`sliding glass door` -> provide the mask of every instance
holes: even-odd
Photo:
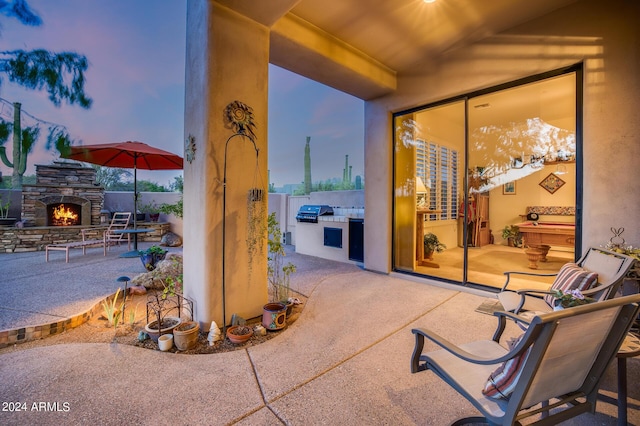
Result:
[[[505,270],[556,272],[562,264],[575,258],[577,172],[576,161],[579,146],[576,136],[577,72],[568,72],[507,87],[471,94],[446,102],[396,114],[394,118],[394,232],[393,263],[395,270],[439,278],[448,281],[496,287],[503,285]],[[546,286],[549,279],[538,280],[527,278],[515,282],[520,287]]]

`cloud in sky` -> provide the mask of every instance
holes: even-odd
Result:
[[[26,90],[3,79],[0,89],[0,98],[22,102],[23,110],[38,118],[66,126],[73,138],[82,140],[83,145],[130,140],[139,140],[169,151],[183,155],[186,3],[179,0],[121,0],[99,1],[75,0],[28,0],[29,5],[44,19],[41,27],[23,26],[17,20],[1,17],[0,50],[31,49],[42,48],[56,52],[73,51],[86,55],[90,64],[86,77],[85,91],[95,101],[89,110],[64,104],[58,109],[48,99],[46,93]],[[270,66],[269,89],[269,166],[273,183],[277,186],[302,181],[305,136],[312,136],[312,173],[314,181],[341,176],[345,153],[349,155],[355,176],[364,172],[363,147],[363,102],[355,98],[274,66]],[[38,146],[30,156],[27,174],[35,173],[35,164],[46,164],[57,158],[57,153],[44,150],[44,140],[40,140]],[[179,171],[139,171],[139,178],[169,184]],[[0,163],[0,169],[6,177],[12,172]]]

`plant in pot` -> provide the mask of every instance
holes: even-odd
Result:
[[[431,233],[426,233],[424,236],[424,254],[425,258],[429,259],[433,259],[433,252],[440,253],[446,249],[446,245],[440,242],[435,234]]]
[[[511,247],[522,247],[522,237],[519,231],[518,226],[514,225],[506,225],[502,231],[502,238],[507,241],[508,245]]]
[[[177,349],[183,351],[194,348],[198,341],[200,327],[198,321],[187,320],[182,322],[173,329],[173,342]],[[161,297],[165,300],[172,297],[176,297],[179,305],[182,309],[182,301],[187,299],[182,295],[183,283],[183,274],[181,273],[176,276],[170,276],[165,278],[163,282],[164,288]]]
[[[8,216],[9,212],[9,208],[11,204],[11,203],[10,199],[5,202],[2,201],[2,197],[0,195],[0,226],[10,226],[14,224],[17,220],[17,218],[9,218]]]
[[[158,221],[161,210],[160,206],[159,206],[154,202],[156,201],[152,201],[149,203],[145,204],[140,207],[140,211],[145,214],[149,214],[149,220],[152,222],[156,222]]]
[[[145,250],[139,250],[139,255],[142,263],[148,271],[152,271],[155,269],[158,262],[164,259],[168,251],[157,245],[154,245]]]
[[[182,307],[182,297],[180,292],[182,284],[181,275],[178,277],[167,277],[163,282],[164,288],[162,292],[157,291],[147,297],[147,323],[144,329],[153,341],[157,342],[159,337],[164,334],[172,334],[175,328],[183,322],[180,316],[180,310]],[[178,317],[168,315],[175,311],[178,313]],[[151,312],[153,315],[149,318]]]
[[[287,309],[289,306],[289,315],[291,305],[289,301],[291,289],[290,288],[290,275],[296,271],[296,266],[289,262],[285,264],[284,260],[285,254],[284,245],[282,241],[282,234],[274,212],[268,216],[268,265],[269,296],[270,302],[263,307],[263,325],[268,330],[274,330],[283,328],[285,324],[286,314]],[[285,311],[284,315],[281,313]]]
[[[247,191],[247,235],[246,239],[248,258],[248,270],[251,275],[253,262],[252,260],[254,256],[263,254],[264,240],[267,230],[265,227],[264,218],[266,214],[266,198],[262,189],[258,188],[253,188]]]
[[[175,308],[175,302],[167,298],[163,298],[161,293],[155,291],[155,294],[149,296],[147,304],[148,313],[153,312],[152,318],[155,318],[146,324],[145,331],[153,341],[157,342],[160,336],[166,334],[172,334],[173,330],[182,322],[181,318],[167,315]]]
[[[253,330],[251,326],[245,325],[236,325],[229,327],[226,332],[227,337],[232,343],[236,344],[240,344],[244,343],[250,339],[253,334]]]

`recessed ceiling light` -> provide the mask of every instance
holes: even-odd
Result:
[[[436,1],[434,0],[422,0],[426,3],[433,3]]]

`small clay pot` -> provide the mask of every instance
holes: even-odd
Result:
[[[242,326],[236,325],[228,328],[226,332],[227,336],[232,343],[237,344],[241,344],[246,342],[252,337],[253,333],[253,329],[249,326]],[[236,334],[241,327],[245,327],[249,332],[245,334]]]

